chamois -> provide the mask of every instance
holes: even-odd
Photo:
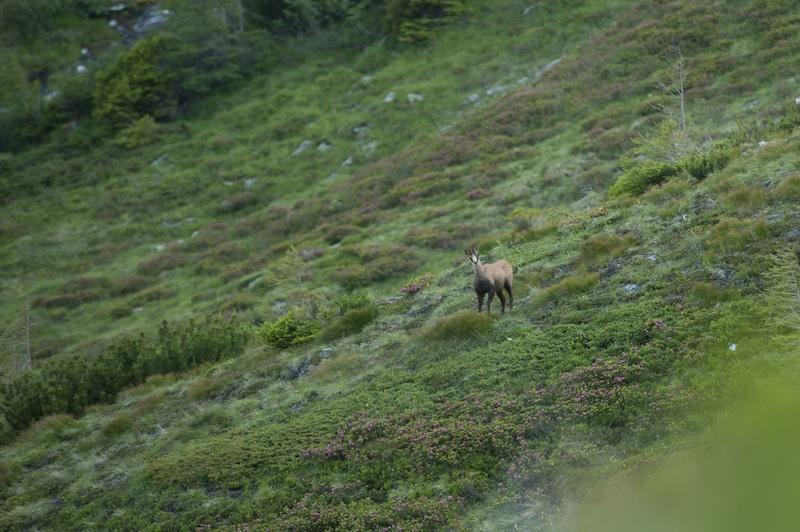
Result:
[[[501,301],[501,314],[505,312],[505,300],[503,289],[507,290],[509,299],[509,310],[513,310],[513,296],[512,292],[513,272],[511,265],[506,260],[501,260],[494,263],[485,265],[481,263],[477,248],[473,247],[464,251],[473,267],[474,275],[473,286],[478,298],[478,312],[482,311],[484,296],[488,293],[487,313],[490,309],[495,293]]]

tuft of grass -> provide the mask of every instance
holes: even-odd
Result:
[[[800,201],[800,175],[793,175],[783,180],[774,190],[773,193],[774,198],[779,201],[785,201],[796,202]]]
[[[588,268],[599,266],[611,259],[620,256],[629,248],[635,244],[636,240],[632,235],[600,234],[589,237],[583,244],[578,259],[578,263]]]
[[[723,203],[728,207],[738,211],[752,212],[766,205],[768,197],[766,190],[761,187],[740,186],[727,193],[723,198]]]
[[[586,292],[598,283],[599,279],[599,274],[592,272],[569,276],[554,284],[545,288],[537,295],[536,299],[539,304],[543,304],[565,297]]]
[[[478,313],[472,310],[462,310],[454,314],[440,319],[422,332],[422,337],[429,340],[444,341],[468,339],[476,339],[487,335],[491,329],[492,325],[492,317],[487,313]]]
[[[204,377],[195,381],[189,385],[186,392],[189,399],[193,401],[205,400],[211,398],[216,393],[220,391],[227,383],[227,381],[223,379],[215,379]]]
[[[377,318],[379,311],[375,305],[369,305],[364,307],[347,311],[338,319],[322,329],[319,336],[323,340],[329,341],[355,334],[363,330],[366,326]]]
[[[113,418],[103,427],[102,432],[104,436],[113,438],[129,431],[133,426],[133,418],[127,413],[120,413]]]

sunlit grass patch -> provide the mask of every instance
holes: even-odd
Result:
[[[454,341],[479,338],[487,335],[491,329],[493,318],[487,313],[478,313],[472,310],[461,310],[452,315],[441,318],[435,323],[429,326],[422,331],[423,338],[440,341]]]
[[[578,274],[567,277],[541,290],[536,296],[535,301],[540,304],[542,304],[557,300],[561,298],[579,294],[588,291],[599,282],[599,274],[592,272],[587,273]]]

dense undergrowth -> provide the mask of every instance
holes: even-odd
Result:
[[[429,42],[411,45],[336,33],[338,21],[328,19],[314,31],[272,27],[269,38],[280,54],[183,107],[175,99],[169,111],[138,120],[113,112],[107,117],[132,122],[106,139],[85,136],[92,120],[46,134],[30,147],[0,154],[5,192],[0,232],[4,334],[8,372],[20,355],[21,327],[30,322],[33,369],[3,384],[5,421],[20,434],[0,449],[0,527],[12,529],[166,529],[263,527],[277,530],[486,528],[543,530],[560,525],[565,504],[594,498],[606,480],[700,445],[714,414],[736,400],[734,384],[791,371],[797,343],[800,168],[796,82],[790,71],[800,54],[799,21],[789,1],[744,0],[733,2],[477,2],[452,20],[422,24]],[[515,266],[515,310],[501,317],[475,314],[470,274],[460,251],[474,241],[488,259],[504,258]],[[686,132],[674,127],[675,99],[658,87],[669,76],[674,44],[688,63]],[[121,335],[155,331],[162,320],[219,313],[229,317],[161,329],[157,338],[120,341]],[[119,61],[150,52],[133,47]],[[100,86],[125,80],[98,76]]]

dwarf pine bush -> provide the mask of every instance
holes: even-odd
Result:
[[[650,161],[640,164],[638,164],[626,170],[614,183],[609,189],[609,196],[613,197],[627,194],[637,196],[642,194],[650,187],[661,183],[670,177],[679,173],[680,167],[676,165],[663,162]]]
[[[248,335],[238,323],[217,317],[210,317],[202,321],[193,321],[173,326],[163,322],[155,339],[123,337],[116,340],[98,357],[79,355],[48,360],[39,367],[3,384],[0,388],[0,412],[14,431],[20,431],[35,421],[51,414],[64,413],[79,415],[91,404],[112,400],[121,389],[143,382],[150,375],[185,370],[199,364],[242,354]]]
[[[319,326],[315,321],[303,318],[292,309],[282,317],[272,322],[265,323],[261,328],[259,332],[263,340],[268,344],[281,349],[285,348],[312,340],[319,330]]]

